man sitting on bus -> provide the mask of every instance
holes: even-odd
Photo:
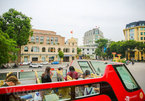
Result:
[[[17,78],[18,77],[12,76],[11,76],[8,78],[7,79],[5,83],[2,87],[7,86],[14,86],[18,84],[20,84],[20,83]]]

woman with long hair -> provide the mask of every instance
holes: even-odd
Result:
[[[41,78],[42,82],[42,83],[51,82],[52,82],[52,78],[53,74],[51,71],[51,67],[46,67],[45,72],[43,73]]]

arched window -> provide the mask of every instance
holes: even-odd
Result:
[[[70,49],[68,48],[66,48],[66,53],[69,53],[70,51]]]
[[[66,52],[66,49],[64,47],[63,52]]]
[[[24,48],[24,52],[28,52],[28,47],[26,45]]]
[[[31,52],[39,52],[39,47],[35,46],[31,48]]]
[[[43,47],[42,50],[42,52],[45,52],[45,47]]]
[[[61,48],[58,48],[58,52],[61,51]]]
[[[53,50],[55,49],[51,48],[51,52],[55,51]]]

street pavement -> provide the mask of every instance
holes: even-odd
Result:
[[[0,73],[9,72],[15,72],[13,71],[18,72],[22,70],[25,71],[37,70],[41,70],[44,71],[47,66],[51,66],[50,67],[55,69],[60,67],[67,68],[67,66],[68,62],[65,62],[61,64],[57,64],[51,65],[52,64],[45,65],[44,64],[42,68],[29,68],[29,65],[19,66],[18,68],[8,69],[0,69]]]
[[[145,61],[144,63],[142,62],[137,62],[133,65],[131,64],[127,65],[128,68],[138,83],[143,90],[145,94]]]

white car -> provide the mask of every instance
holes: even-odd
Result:
[[[47,65],[49,63],[47,62],[42,62],[41,64],[43,65]]]
[[[42,68],[44,66],[42,65],[37,63],[33,63],[29,65],[29,68]]]
[[[23,62],[22,65],[28,65],[32,62]]]

